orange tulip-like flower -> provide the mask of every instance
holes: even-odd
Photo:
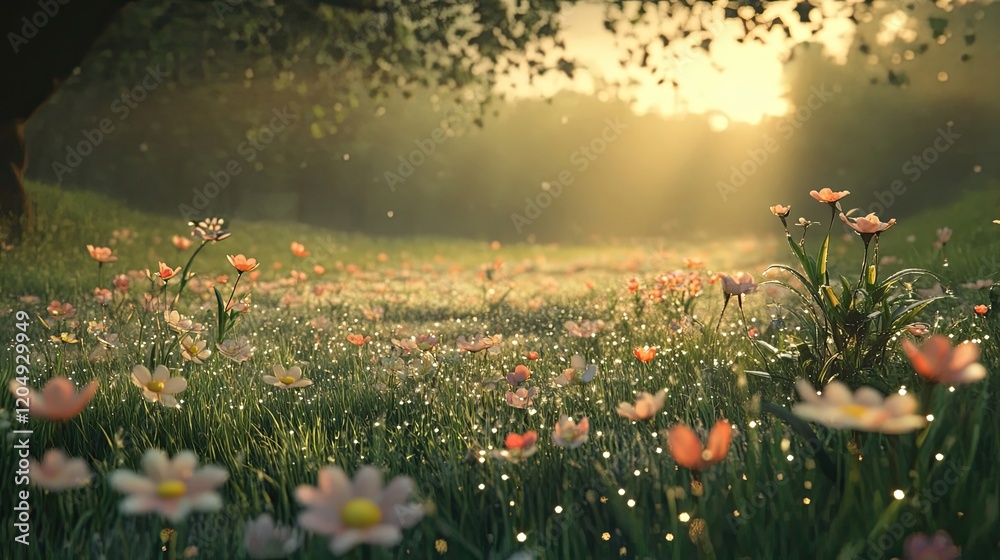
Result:
[[[696,258],[684,258],[683,263],[686,268],[693,269],[699,269],[704,268],[705,264],[701,258],[694,257]]]
[[[350,343],[360,347],[364,345],[371,340],[371,336],[366,336],[359,334],[352,333],[347,335],[347,339]]]
[[[819,191],[814,190],[809,193],[816,201],[833,204],[850,194],[850,191],[841,191],[837,192],[833,191],[829,188],[824,188]]]
[[[171,240],[175,248],[181,251],[189,249],[193,245],[193,241],[191,239],[177,235],[173,235]]]
[[[298,257],[307,257],[310,253],[306,250],[304,245],[300,243],[296,242],[292,242],[290,245],[291,252]]]
[[[638,346],[633,349],[633,354],[640,362],[645,363],[652,361],[656,355],[657,351],[656,347],[645,346],[641,347]]]
[[[895,218],[891,219],[887,222],[881,222],[879,218],[873,213],[864,217],[854,218],[848,218],[844,213],[840,213],[840,219],[859,234],[875,234],[883,232],[896,223]]]
[[[175,269],[171,269],[168,265],[162,262],[158,262],[159,272],[156,274],[165,282],[174,277],[181,271],[181,267],[176,267]]]
[[[725,459],[728,454],[732,436],[732,428],[726,420],[719,420],[713,427],[709,435],[707,447],[703,447],[701,442],[693,430],[682,424],[675,425],[669,432],[669,448],[677,464],[692,470],[702,470]]]
[[[533,361],[539,359],[540,354],[536,351],[528,351],[526,354],[526,358],[529,360]]]
[[[320,276],[324,274],[326,269],[322,266],[320,265],[316,265],[313,267],[313,271],[315,275]]]
[[[40,395],[29,387],[20,383],[16,380],[10,380],[9,389],[15,397],[27,398],[29,405],[29,411],[34,416],[52,421],[64,421],[73,418],[83,410],[97,392],[99,384],[97,380],[93,380],[81,391],[77,393],[75,383],[64,377],[54,377],[47,382]]]
[[[509,372],[506,376],[507,382],[512,386],[516,386],[527,381],[531,376],[530,371],[525,365],[518,365],[513,372]]]
[[[525,434],[509,433],[505,439],[505,446],[511,450],[519,450],[523,451],[532,448],[537,440],[537,431],[532,430],[524,433]]]
[[[242,254],[237,255],[227,255],[227,258],[233,267],[241,274],[255,270],[260,265],[255,258],[247,258]]]
[[[118,258],[112,254],[112,249],[105,247],[96,247],[92,245],[87,245],[88,252],[93,259],[102,264],[107,263],[118,261]]]
[[[974,310],[976,314],[981,315],[981,316],[986,315],[989,310],[989,309],[986,305],[980,304],[973,307]]]
[[[961,384],[973,383],[985,378],[987,372],[983,365],[979,363],[980,349],[976,343],[963,343],[953,348],[948,337],[941,335],[933,335],[924,342],[923,346],[919,349],[909,340],[902,340],[903,349],[917,373],[929,381],[934,383]]]
[[[770,211],[776,216],[784,218],[787,217],[790,212],[791,206],[784,206],[779,204],[770,207]]]

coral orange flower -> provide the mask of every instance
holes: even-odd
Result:
[[[156,274],[165,282],[174,277],[181,271],[181,267],[176,267],[175,269],[171,269],[169,266],[162,262],[158,262],[159,272]]]
[[[626,282],[626,286],[629,292],[634,294],[639,289],[640,285],[637,279],[633,277]]]
[[[102,264],[107,263],[118,261],[118,258],[112,254],[112,249],[105,247],[96,247],[92,245],[87,245],[88,252],[93,259]]]
[[[530,430],[523,434],[511,433],[508,434],[505,439],[505,448],[512,450],[518,450],[523,451],[529,449],[534,446],[537,440],[537,431]]]
[[[69,319],[76,315],[76,309],[69,303],[60,303],[59,301],[53,300],[50,304],[47,309],[49,313],[53,318],[62,319]]]
[[[902,340],[903,349],[917,373],[931,382],[953,384],[964,384],[976,382],[984,378],[987,372],[983,365],[979,363],[980,349],[976,343],[963,343],[953,348],[949,338],[942,335],[933,335],[925,341],[920,350],[909,340]]]
[[[840,213],[840,219],[859,234],[875,234],[883,232],[892,226],[896,223],[895,218],[891,219],[887,222],[881,222],[879,218],[873,213],[864,217],[854,218],[848,218],[844,213]]]
[[[113,280],[113,283],[116,288],[121,291],[128,291],[130,284],[130,279],[127,275],[123,274],[117,274]]]
[[[528,351],[526,354],[526,358],[529,360],[533,361],[539,359],[539,353],[536,351]]]
[[[732,436],[732,428],[726,420],[720,420],[713,426],[708,439],[708,445],[704,448],[698,437],[692,429],[684,425],[679,424],[670,429],[668,442],[671,454],[677,464],[692,470],[702,470],[725,459],[728,454]]]
[[[34,416],[52,421],[65,421],[77,416],[87,405],[96,393],[99,386],[98,380],[94,379],[81,391],[77,392],[75,384],[65,377],[54,377],[47,382],[40,394],[29,387],[20,383],[16,379],[10,381],[9,388],[14,397],[22,397],[28,400],[30,413]]]
[[[325,273],[325,269],[323,266],[319,265],[314,265],[313,270],[314,274],[318,276],[322,275]]]
[[[255,270],[260,265],[255,258],[248,258],[241,254],[237,255],[227,255],[227,258],[233,267],[241,274]]]
[[[300,243],[296,242],[292,242],[290,245],[291,252],[298,257],[307,257],[310,253],[306,250],[304,245]]]
[[[518,365],[513,372],[509,372],[506,376],[506,380],[510,385],[515,387],[531,378],[530,370],[525,365]]]
[[[171,240],[175,248],[182,251],[187,249],[191,247],[194,243],[188,238],[177,235],[173,235]]]
[[[782,218],[786,218],[790,212],[791,206],[784,206],[779,204],[770,207],[770,210],[774,215]]]
[[[704,268],[705,265],[703,260],[699,258],[684,258],[683,263],[686,268],[693,269],[699,269]]]
[[[841,191],[837,192],[833,191],[829,188],[824,188],[817,192],[814,190],[809,193],[816,201],[833,204],[850,194],[850,191]]]
[[[989,309],[986,305],[980,304],[973,307],[974,310],[976,314],[981,315],[986,315]]]
[[[656,355],[657,351],[656,347],[645,346],[641,347],[638,346],[633,349],[633,353],[636,358],[641,362],[646,363],[651,361]]]
[[[370,336],[366,336],[359,334],[352,333],[347,335],[347,339],[350,343],[355,345],[359,347],[363,346],[372,339]]]

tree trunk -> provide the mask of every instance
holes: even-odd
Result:
[[[24,119],[13,119],[0,123],[0,240],[10,243],[20,240],[25,229],[30,230],[34,224],[34,214],[32,205],[26,194],[23,183],[24,173],[27,163],[27,155],[24,134]]]

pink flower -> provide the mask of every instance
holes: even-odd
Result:
[[[124,274],[119,274],[114,277],[113,282],[114,286],[119,290],[124,292],[129,290],[130,284],[130,280],[128,276]]]
[[[889,220],[889,222],[881,222],[879,218],[873,213],[864,217],[854,218],[848,218],[845,214],[841,213],[839,218],[859,234],[874,234],[883,232],[896,223],[894,218]]]
[[[756,290],[757,286],[752,276],[744,272],[740,272],[733,277],[726,275],[721,275],[724,293],[728,295],[742,295]]]
[[[661,390],[654,395],[644,392],[639,392],[634,406],[629,403],[623,402],[618,405],[616,409],[619,415],[635,421],[642,420],[647,420],[653,417],[657,412],[663,408],[666,394],[666,390]]]
[[[47,382],[40,394],[15,379],[10,380],[9,390],[17,397],[25,397],[26,390],[30,413],[34,416],[52,421],[65,421],[77,416],[87,405],[96,393],[100,384],[97,379],[92,380],[83,390],[77,393],[75,383],[64,377],[54,377]]]
[[[512,407],[522,409],[532,406],[533,400],[537,393],[537,388],[533,387],[529,389],[523,387],[517,389],[514,391],[508,391],[505,397],[508,404]]]
[[[270,514],[264,513],[255,520],[248,521],[245,526],[244,533],[244,546],[249,557],[255,559],[269,559],[284,558],[295,552],[299,547],[302,541],[301,534],[297,530],[281,525],[276,525]]]
[[[47,309],[49,313],[53,318],[60,319],[69,319],[75,316],[76,312],[75,308],[71,304],[67,303],[63,304],[58,301],[54,300],[50,304]]]
[[[904,560],[958,560],[961,556],[961,551],[953,542],[949,534],[944,531],[938,531],[932,537],[922,533],[914,533],[909,535],[904,542]]]
[[[113,300],[112,292],[110,290],[101,288],[95,288],[93,293],[96,301],[98,304],[105,305],[112,302]]]
[[[80,488],[90,483],[91,473],[87,462],[79,458],[69,459],[62,450],[51,449],[46,451],[41,463],[34,460],[29,460],[29,475],[31,484],[49,491],[54,492]]]
[[[776,216],[784,218],[788,216],[791,206],[784,206],[779,204],[770,207],[770,211]]]
[[[562,415],[554,427],[553,436],[553,441],[559,446],[572,449],[580,446],[588,440],[589,436],[589,421],[587,417],[583,417],[578,423],[566,415]]]
[[[327,466],[319,471],[318,486],[300,485],[295,490],[296,501],[307,509],[298,516],[300,526],[309,531],[330,537],[329,548],[334,555],[341,555],[361,544],[368,544],[386,547],[397,546],[403,539],[402,529],[413,527],[424,517],[423,506],[407,502],[414,491],[413,481],[407,476],[396,477],[388,485],[383,486],[382,476],[377,469],[371,466],[363,466],[357,471],[352,482],[343,470],[335,466]]]
[[[198,469],[198,457],[193,451],[181,451],[172,460],[160,449],[149,449],[143,456],[142,465],[145,476],[123,469],[116,470],[109,475],[109,485],[117,491],[128,495],[120,504],[121,513],[130,514],[158,513],[173,523],[183,520],[192,511],[214,512],[222,508],[222,500],[215,488],[225,483],[230,475],[226,470],[217,466],[206,466]]]

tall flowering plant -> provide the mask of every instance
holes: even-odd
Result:
[[[814,199],[830,208],[830,224],[815,256],[808,251],[805,232],[816,223],[800,218],[797,224],[803,228],[801,236],[797,241],[789,231],[788,216],[791,208],[779,205],[771,207],[772,214],[779,218],[785,231],[787,243],[799,267],[773,263],[764,273],[783,272],[791,278],[767,280],[761,283],[781,286],[799,298],[809,312],[796,315],[802,327],[800,338],[793,342],[794,352],[783,352],[763,342],[755,341],[759,348],[777,358],[775,367],[787,367],[793,371],[785,372],[807,377],[817,383],[824,383],[835,377],[847,377],[864,372],[883,359],[893,335],[916,324],[916,316],[932,302],[950,296],[940,295],[924,298],[899,285],[904,278],[930,276],[941,280],[935,273],[924,269],[907,268],[880,279],[878,251],[880,236],[896,224],[895,218],[883,223],[875,214],[856,218],[850,217],[840,208],[840,200],[849,195],[849,191],[835,192],[828,188],[809,193]],[[857,281],[852,283],[846,275],[832,278],[828,266],[832,227],[837,218],[845,224],[864,242],[864,252]]]

